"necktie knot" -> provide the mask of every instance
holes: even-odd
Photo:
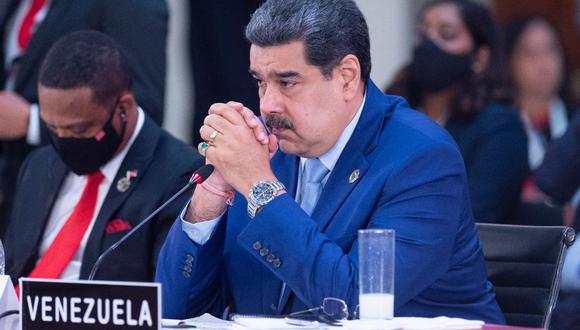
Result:
[[[88,175],[88,177],[87,186],[92,185],[94,185],[93,184],[98,186],[103,181],[104,177],[103,173],[99,170],[95,172]]]
[[[310,183],[320,183],[329,171],[325,166],[320,160],[319,158],[310,158],[305,161],[304,175],[305,182]]]

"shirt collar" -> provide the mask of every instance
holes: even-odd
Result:
[[[366,101],[366,92],[360,106],[355,115],[351,121],[343,131],[340,136],[336,143],[325,153],[319,157],[318,157],[324,166],[331,172],[336,164],[340,156],[346,145],[350,139],[359,120]],[[302,169],[307,158],[301,157],[300,162]]]
[[[105,177],[109,182],[113,181],[124,159],[132,145],[136,139],[142,128],[144,124],[145,116],[143,110],[138,106],[137,113],[137,123],[135,129],[130,138],[128,142],[121,151],[116,155],[108,162],[100,168],[101,171]]]

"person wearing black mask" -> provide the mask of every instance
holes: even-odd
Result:
[[[420,12],[418,33],[411,63],[400,72],[386,92],[405,96],[413,108],[419,109],[448,130],[459,146],[466,165],[472,206],[476,222],[486,222],[507,223],[512,221],[513,213],[518,204],[522,184],[529,171],[527,163],[526,134],[516,112],[509,107],[511,94],[507,82],[506,72],[499,41],[499,30],[489,10],[482,5],[471,1],[455,0],[435,0],[427,3]]]
[[[39,84],[40,116],[49,130],[51,144],[33,151],[26,159],[19,175],[13,211],[5,239],[7,273],[16,281],[21,276],[37,278],[86,279],[98,256],[186,184],[191,173],[204,163],[194,149],[162,130],[137,104],[132,89],[130,69],[120,47],[109,37],[97,31],[81,31],[64,36],[51,48],[40,71]],[[170,227],[188,196],[184,196],[161,212],[155,219],[144,226],[105,260],[96,274],[96,280],[152,281],[158,253]]]

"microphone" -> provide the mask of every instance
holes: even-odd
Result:
[[[210,164],[207,164],[197,169],[192,175],[188,183],[171,197],[126,234],[118,241],[116,242],[101,254],[93,266],[90,273],[88,280],[93,280],[100,265],[104,258],[116,249],[120,245],[138,230],[172,202],[195,184],[200,184],[208,178],[214,170],[214,166]]]

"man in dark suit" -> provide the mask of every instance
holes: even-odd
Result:
[[[165,75],[165,54],[168,11],[164,0],[126,0],[120,1],[104,0],[85,0],[81,1],[67,0],[3,0],[0,9],[0,88],[0,160],[0,236],[4,233],[14,192],[15,179],[22,161],[33,147],[47,143],[46,131],[39,119],[37,105],[38,101],[37,88],[38,74],[43,58],[49,49],[61,36],[74,31],[92,29],[106,33],[118,42],[126,53],[135,78],[135,95],[140,105],[158,124],[162,124],[163,114]]]
[[[250,42],[250,70],[259,87],[260,111],[271,134],[261,140],[250,128],[252,112],[233,102],[213,104],[199,132],[204,141],[198,148],[217,169],[192,196],[190,202],[172,228],[160,255],[156,277],[163,285],[164,317],[187,318],[208,312],[220,317],[224,311],[246,314],[286,314],[321,306],[327,297],[341,298],[351,314],[359,303],[358,252],[357,230],[367,228],[396,230],[394,314],[398,316],[447,316],[481,320],[492,323],[505,323],[487,275],[470,205],[464,164],[457,146],[446,131],[427,117],[411,110],[402,98],[382,94],[370,79],[370,44],[366,21],[353,0],[312,0],[272,1],[264,3],[253,15],[246,29],[246,36]],[[226,205],[234,190],[237,194],[234,205]],[[278,143],[281,149],[270,157]]]
[[[22,276],[45,278],[86,279],[99,255],[181,188],[194,170],[203,163],[195,150],[171,136],[155,124],[138,105],[131,88],[131,75],[127,60],[123,55],[119,46],[108,36],[96,31],[79,31],[63,37],[50,51],[40,72],[39,85],[40,116],[48,127],[51,144],[33,151],[25,161],[20,172],[12,217],[5,241],[7,272],[14,280]],[[146,281],[153,279],[157,255],[172,221],[187,197],[184,196],[162,212],[105,259],[96,275],[96,279]]]

